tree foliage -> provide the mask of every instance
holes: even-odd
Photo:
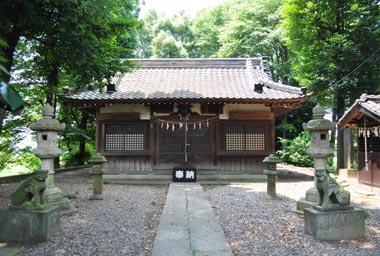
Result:
[[[283,24],[286,29],[287,43],[291,51],[291,63],[296,75],[296,79],[302,84],[310,87],[316,99],[324,105],[332,108],[333,120],[338,120],[344,112],[362,93],[375,94],[380,92],[380,75],[378,63],[380,41],[379,32],[380,8],[379,1],[361,0],[336,1],[332,0],[315,1],[301,0],[286,0],[283,8],[284,18]],[[343,138],[341,130],[338,130],[338,168],[343,166]]]
[[[188,57],[188,54],[181,41],[176,40],[173,35],[170,34],[165,31],[160,31],[156,37],[152,39],[152,49],[153,57],[158,58],[184,58]]]
[[[322,1],[288,0],[284,7],[284,26],[286,30],[287,42],[292,52],[292,66],[297,75],[297,79],[301,84],[310,86],[316,97],[321,101],[333,107],[338,118],[344,113],[344,109],[351,104],[362,92],[373,93],[379,91],[379,69],[376,61],[380,40],[379,36],[380,30],[378,25],[379,15],[379,3],[375,1],[359,1],[355,0],[345,1],[336,1],[326,0]],[[370,57],[371,58],[359,69],[352,73],[359,66]]]
[[[280,141],[283,145],[283,149],[277,152],[278,155],[281,161],[289,164],[293,164],[297,166],[309,167],[313,167],[313,159],[308,155],[306,151],[310,146],[310,132],[301,132],[298,136],[291,140],[284,138],[280,138]]]
[[[222,30],[225,25],[229,19],[228,7],[224,5],[219,5],[214,8],[208,9],[204,9],[198,13],[193,22],[192,26],[194,37],[194,56],[197,57],[203,58],[218,57],[218,52],[222,45],[219,39]]]
[[[143,20],[143,24],[139,30],[139,40],[137,54],[140,57],[147,58],[151,57],[160,58],[170,58],[193,57],[195,56],[194,43],[194,36],[191,28],[192,24],[190,17],[181,12],[180,14],[169,17],[163,15],[159,15],[154,11],[150,10]]]
[[[12,72],[13,78],[3,75],[2,79],[16,84],[25,100],[30,104],[28,109],[33,115],[24,115],[19,119],[22,126],[27,127],[29,123],[36,120],[41,106],[47,102],[56,107],[60,112],[58,118],[67,124],[68,129],[72,129],[72,123],[67,123],[77,119],[78,126],[86,133],[93,132],[94,121],[87,113],[64,116],[65,107],[61,106],[57,95],[62,94],[64,86],[70,87],[71,91],[103,88],[101,81],[105,78],[109,80],[118,71],[124,72],[129,70],[130,63],[121,59],[132,57],[137,43],[136,36],[138,24],[137,20],[139,9],[137,0],[100,0],[94,1],[88,0],[50,1],[46,0],[36,1],[28,1],[24,0],[14,1],[5,0],[0,3],[0,34],[8,46],[0,46],[0,56],[4,56],[6,61],[4,65],[5,69]],[[79,144],[81,162],[83,163],[85,154],[86,136],[75,137],[72,132],[66,131],[63,138]],[[17,127],[17,122],[8,118],[7,124],[12,127]],[[16,130],[10,128],[11,132]]]

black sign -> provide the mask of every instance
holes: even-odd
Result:
[[[196,182],[196,168],[192,167],[174,167],[173,170],[173,181],[178,182]]]

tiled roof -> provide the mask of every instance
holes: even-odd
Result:
[[[380,95],[372,95],[362,94],[360,98],[356,100],[356,101],[345,113],[337,123],[341,126],[361,126],[360,119],[365,115],[369,116],[372,119],[377,123],[371,125],[379,125],[380,121]]]
[[[116,90],[115,92],[105,92],[91,91],[79,93],[65,98],[69,101],[97,101],[136,102],[185,100],[192,101],[216,101],[220,100],[233,102],[238,101],[270,102],[282,100],[287,101],[305,101],[308,97],[301,88],[293,87],[273,82],[268,69],[263,58],[240,58],[236,59],[155,59],[133,60],[137,66],[131,73],[127,73],[114,79]]]

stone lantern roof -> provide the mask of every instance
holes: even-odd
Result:
[[[39,121],[34,122],[30,125],[30,129],[34,131],[63,131],[65,128],[65,124],[61,124],[58,120],[54,119],[53,118],[54,109],[51,105],[47,104],[43,108],[42,112],[43,118],[38,120]]]
[[[335,129],[336,125],[335,122],[331,122],[330,120],[324,119],[325,111],[323,107],[318,104],[317,105],[317,106],[313,108],[313,119],[308,122],[303,124],[303,129],[307,131],[324,131],[331,130]]]

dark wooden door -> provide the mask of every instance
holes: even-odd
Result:
[[[365,141],[363,137],[359,137],[358,141],[359,143],[358,164],[359,168],[359,182],[375,186],[380,186],[380,138],[372,135],[367,138],[367,146],[365,146]],[[366,158],[369,164],[366,166]]]
[[[211,165],[212,161],[212,154],[213,148],[211,141],[211,129],[209,125],[190,124],[186,127],[184,124],[182,127],[176,126],[172,128],[173,126],[165,127],[158,127],[158,165],[161,167],[167,167],[171,168],[175,166],[185,166],[183,165],[198,167],[207,167]]]

